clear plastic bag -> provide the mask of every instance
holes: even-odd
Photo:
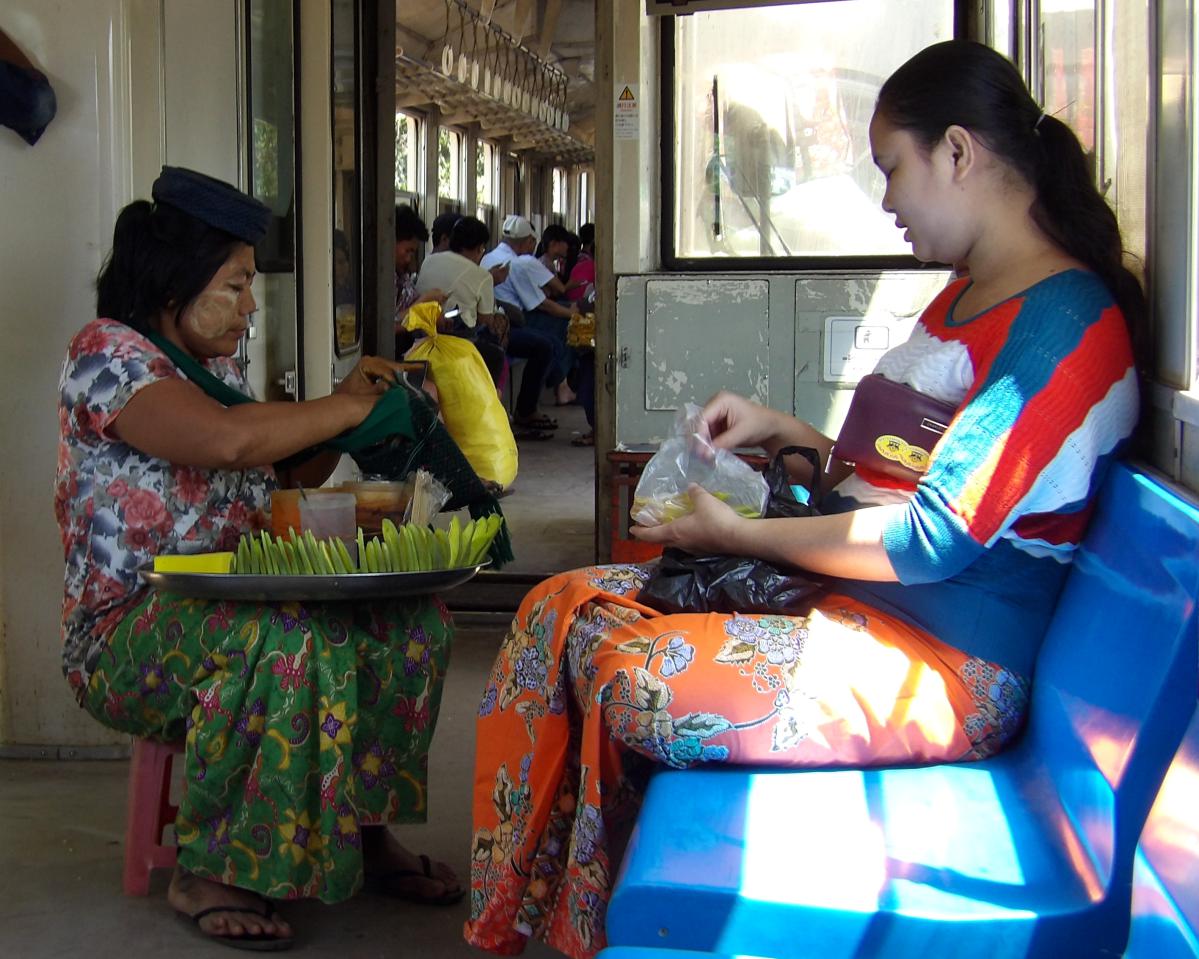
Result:
[[[646,464],[634,494],[631,517],[640,526],[654,526],[674,520],[692,511],[693,505],[686,490],[693,482],[726,503],[743,516],[757,518],[763,516],[769,491],[765,478],[733,453],[713,446],[700,407],[687,402],[677,416],[673,433]]]
[[[404,513],[404,523],[413,523],[422,527],[431,524],[438,513],[451,497],[450,491],[429,472],[423,469],[418,469],[405,480],[412,483],[412,494]]]

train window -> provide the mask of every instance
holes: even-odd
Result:
[[[1126,249],[1144,262],[1147,245],[1147,234],[1150,167],[1146,131],[1149,127],[1152,67],[1150,62],[1149,19],[1144,8],[1137,12],[1135,5],[1117,4],[1103,20],[1107,35],[1100,47],[1093,74],[1101,95],[1093,109],[1097,184],[1116,211]],[[1046,52],[1043,59],[1048,63],[1057,59],[1050,39],[1065,32],[1059,27],[1050,30],[1047,22],[1044,37]],[[1042,5],[1043,17],[1046,21],[1059,14],[1060,0]],[[1044,102],[1049,113],[1050,86],[1047,82]],[[1071,122],[1069,108],[1059,115]]]
[[[520,157],[516,154],[508,153],[503,164],[504,186],[503,195],[507,198],[508,208],[503,211],[505,215],[523,208],[525,204],[524,185],[524,170]]]
[[[439,207],[442,211],[451,210],[460,211],[463,205],[464,157],[463,143],[464,137],[460,131],[441,126],[438,130],[438,154],[437,163]]]
[[[397,202],[407,203],[415,208],[419,208],[419,197],[423,191],[423,180],[422,117],[401,111],[396,113],[396,142],[395,187],[397,195]]]
[[[355,117],[357,86],[354,9],[348,1],[338,0],[332,7],[332,37],[333,61],[332,70],[331,139],[334,149],[331,189],[332,201],[332,262],[334,322],[333,341],[335,356],[342,357],[358,352],[361,345],[361,316],[357,306],[360,296],[360,281],[358,247],[360,206],[358,158],[359,148],[359,131]]]
[[[591,171],[584,170],[579,173],[579,222],[588,222],[593,219],[592,208],[591,181]]]
[[[1041,0],[1041,41],[1040,78],[1043,110],[1071,126],[1085,150],[1093,155],[1096,147],[1096,8],[1095,0]]]
[[[955,35],[954,0],[913,0],[899,5],[888,0],[841,0],[760,9],[734,9],[675,17],[673,30],[664,30],[664,94],[674,135],[664,137],[664,168],[674,181],[664,191],[664,257],[670,267],[728,267],[730,258],[743,261],[785,258],[908,257],[909,249],[880,205],[883,183],[872,163],[867,129],[879,87],[886,76],[922,47]]]
[[[495,145],[485,140],[477,140],[475,158],[476,186],[475,206],[477,218],[487,225],[493,236],[497,235],[498,176],[497,163],[497,151]]]
[[[249,165],[251,193],[271,208],[272,218],[267,236],[258,247],[256,254],[258,268],[261,273],[287,273],[295,270],[295,146],[293,88],[293,24],[291,4],[277,0],[254,0],[246,7],[249,26],[249,74],[247,83],[252,134]]]
[[[558,222],[564,222],[567,211],[567,179],[566,172],[563,168],[554,166],[551,173],[551,216]]]

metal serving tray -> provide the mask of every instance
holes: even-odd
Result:
[[[489,559],[484,564],[447,570],[393,573],[360,573],[333,575],[256,575],[205,573],[155,572],[151,563],[139,568],[138,575],[143,582],[162,591],[193,598],[265,602],[270,601],[346,601],[390,598],[441,593],[464,584],[491,563]]]

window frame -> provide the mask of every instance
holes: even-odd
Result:
[[[660,162],[661,176],[659,256],[666,271],[694,273],[809,272],[839,270],[860,270],[865,271],[926,269],[943,270],[947,265],[921,262],[911,255],[784,256],[774,257],[681,257],[675,252],[676,206],[676,155],[675,118],[676,27],[679,16],[662,16],[660,35],[659,105],[660,117]],[[966,37],[972,0],[953,0],[953,37]],[[842,0],[806,0],[819,3],[838,2]]]
[[[438,212],[450,211],[464,213],[470,202],[470,198],[465,197],[466,178],[466,152],[469,138],[464,130],[457,126],[438,123],[437,200]],[[440,154],[442,133],[446,135],[449,142],[456,145],[451,147],[451,173],[455,181],[456,195],[442,193]]]

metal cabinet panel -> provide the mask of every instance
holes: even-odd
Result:
[[[795,340],[793,401],[791,412],[826,434],[836,436],[847,412],[852,390],[861,377],[872,371],[882,353],[907,339],[920,313],[949,279],[948,272],[916,270],[879,273],[812,274],[793,280]]]
[[[645,377],[645,410],[676,411],[687,401],[702,402],[724,387],[766,403],[770,345],[768,300],[769,286],[767,280],[653,279],[646,286]]]
[[[713,276],[679,275],[624,276],[617,283],[616,351],[610,362],[615,382],[617,444],[626,449],[654,447],[670,432],[676,410],[687,401],[702,403],[720,389],[729,389],[809,421],[826,433],[835,434],[844,418],[853,386],[875,363],[884,350],[905,340],[920,312],[948,280],[948,272],[912,269],[908,271]]]

